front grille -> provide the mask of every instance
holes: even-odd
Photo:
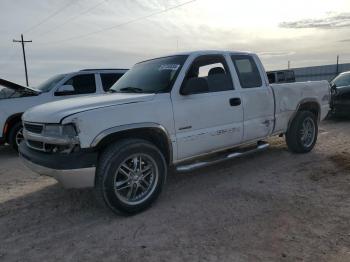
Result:
[[[26,130],[32,133],[40,134],[41,133],[43,129],[43,125],[31,124],[25,123],[24,126]]]

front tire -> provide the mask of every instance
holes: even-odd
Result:
[[[286,142],[289,150],[295,153],[305,153],[310,152],[313,148],[317,140],[318,131],[318,127],[317,118],[312,112],[308,111],[299,111],[293,120],[286,134]]]
[[[21,142],[22,142],[24,138],[23,137],[23,127],[21,122],[16,122],[18,123],[14,124],[10,130],[8,138],[9,145],[10,144],[14,150],[18,151],[18,147]]]
[[[95,189],[98,200],[106,205],[116,213],[131,214],[139,213],[152,205],[159,195],[165,182],[167,171],[167,165],[164,157],[158,148],[151,143],[147,141],[139,139],[126,139],[117,142],[109,146],[100,156],[96,172]]]

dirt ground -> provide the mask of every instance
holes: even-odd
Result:
[[[162,195],[152,208],[143,213],[130,217],[117,216],[97,205],[92,190],[64,190],[52,179],[35,175],[22,166],[13,151],[7,147],[0,148],[0,261],[328,261],[350,261],[350,120],[329,120],[322,123],[318,143],[310,154],[296,155],[288,152],[283,138],[271,139],[271,148],[267,151],[187,174],[171,173]]]

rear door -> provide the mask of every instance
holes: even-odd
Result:
[[[266,137],[272,132],[274,121],[274,97],[271,89],[261,76],[261,75],[265,73],[258,65],[258,59],[249,54],[237,54],[239,55],[232,54],[231,57],[233,63],[241,86],[240,93],[244,111],[243,115],[244,121],[244,127],[243,142],[246,142]]]
[[[220,55],[202,55],[195,58],[189,67],[182,82],[180,89],[173,89],[172,94],[172,98],[178,155],[179,160],[222,149],[227,147],[231,147],[240,143],[242,139],[243,129],[243,109],[240,100],[240,92],[234,88],[230,71],[224,56]],[[200,78],[205,87],[199,85],[197,91],[187,95],[181,95],[181,87],[185,86],[187,81]]]

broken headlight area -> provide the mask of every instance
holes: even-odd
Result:
[[[44,126],[44,130],[43,131],[44,135],[50,136],[65,137],[69,137],[73,138],[73,137],[77,136],[77,133],[75,125],[73,124],[60,125],[54,124],[48,124]]]
[[[67,153],[76,152],[80,150],[78,135],[77,129],[74,124],[58,125],[60,124],[48,124],[42,125],[41,132],[35,133],[24,124],[24,135],[26,142],[29,147],[33,149],[50,153]]]

